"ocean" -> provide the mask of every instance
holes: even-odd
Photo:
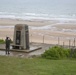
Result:
[[[62,20],[76,20],[76,0],[0,0],[0,18],[4,18],[17,19],[29,20],[34,19],[38,19],[49,20],[53,19]]]

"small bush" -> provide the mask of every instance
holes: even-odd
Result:
[[[66,49],[62,47],[58,46],[53,46],[55,47],[50,48],[44,52],[41,56],[44,58],[53,59],[58,59],[65,58],[70,56],[70,50],[68,49]]]
[[[76,58],[76,49],[72,49],[71,52],[71,56],[72,58]]]
[[[2,39],[0,39],[0,44],[2,44],[6,42]]]

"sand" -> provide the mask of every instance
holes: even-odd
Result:
[[[13,27],[9,28],[10,27],[4,28],[0,28],[0,39],[5,39],[7,35],[8,36],[13,40],[14,28],[14,27],[17,23],[18,24],[27,24],[29,26],[29,30],[30,42],[38,42],[43,43],[58,44],[68,44],[69,46],[69,40],[73,41],[70,43],[72,44],[74,40],[74,39],[76,36],[75,32],[70,31],[68,30],[75,30],[76,28],[76,23],[75,22],[73,23],[74,22],[60,23],[59,21],[53,20],[25,20],[11,19],[0,19],[0,26],[13,26]],[[51,26],[52,27],[48,29],[46,28],[47,26]],[[32,27],[37,27],[34,29],[30,28]],[[41,29],[39,29],[39,27],[44,27]],[[64,31],[66,28],[68,31]],[[38,30],[37,28],[38,26]]]

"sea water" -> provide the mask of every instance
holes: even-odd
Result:
[[[34,19],[38,19],[49,20],[53,19],[57,20],[55,19],[62,20],[76,20],[76,0],[0,0],[0,18],[4,18],[19,19],[27,20]]]
[[[76,23],[76,0],[0,0],[0,18],[4,18],[15,19],[30,20],[36,20],[34,19],[40,20],[38,19],[43,20],[58,20],[61,22],[59,23],[64,23],[66,20],[66,22],[69,21],[75,21]],[[49,26],[51,25],[45,25],[47,26],[33,27],[29,27],[32,29],[42,29],[49,30],[47,29],[54,30],[58,30],[54,27],[50,27],[53,25]],[[0,26],[0,28],[8,28],[6,27],[10,28],[14,28],[14,26]],[[70,30],[64,29],[61,31],[65,32],[63,31],[68,32],[66,31],[76,32],[76,30]]]

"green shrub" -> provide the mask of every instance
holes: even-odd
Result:
[[[0,44],[2,44],[6,42],[2,39],[0,39]]]
[[[43,53],[42,56],[42,57],[50,59],[58,59],[65,58],[70,56],[70,50],[59,46],[55,46],[51,48],[50,48]]]
[[[76,58],[76,49],[73,49],[71,52],[71,56],[72,58]]]

